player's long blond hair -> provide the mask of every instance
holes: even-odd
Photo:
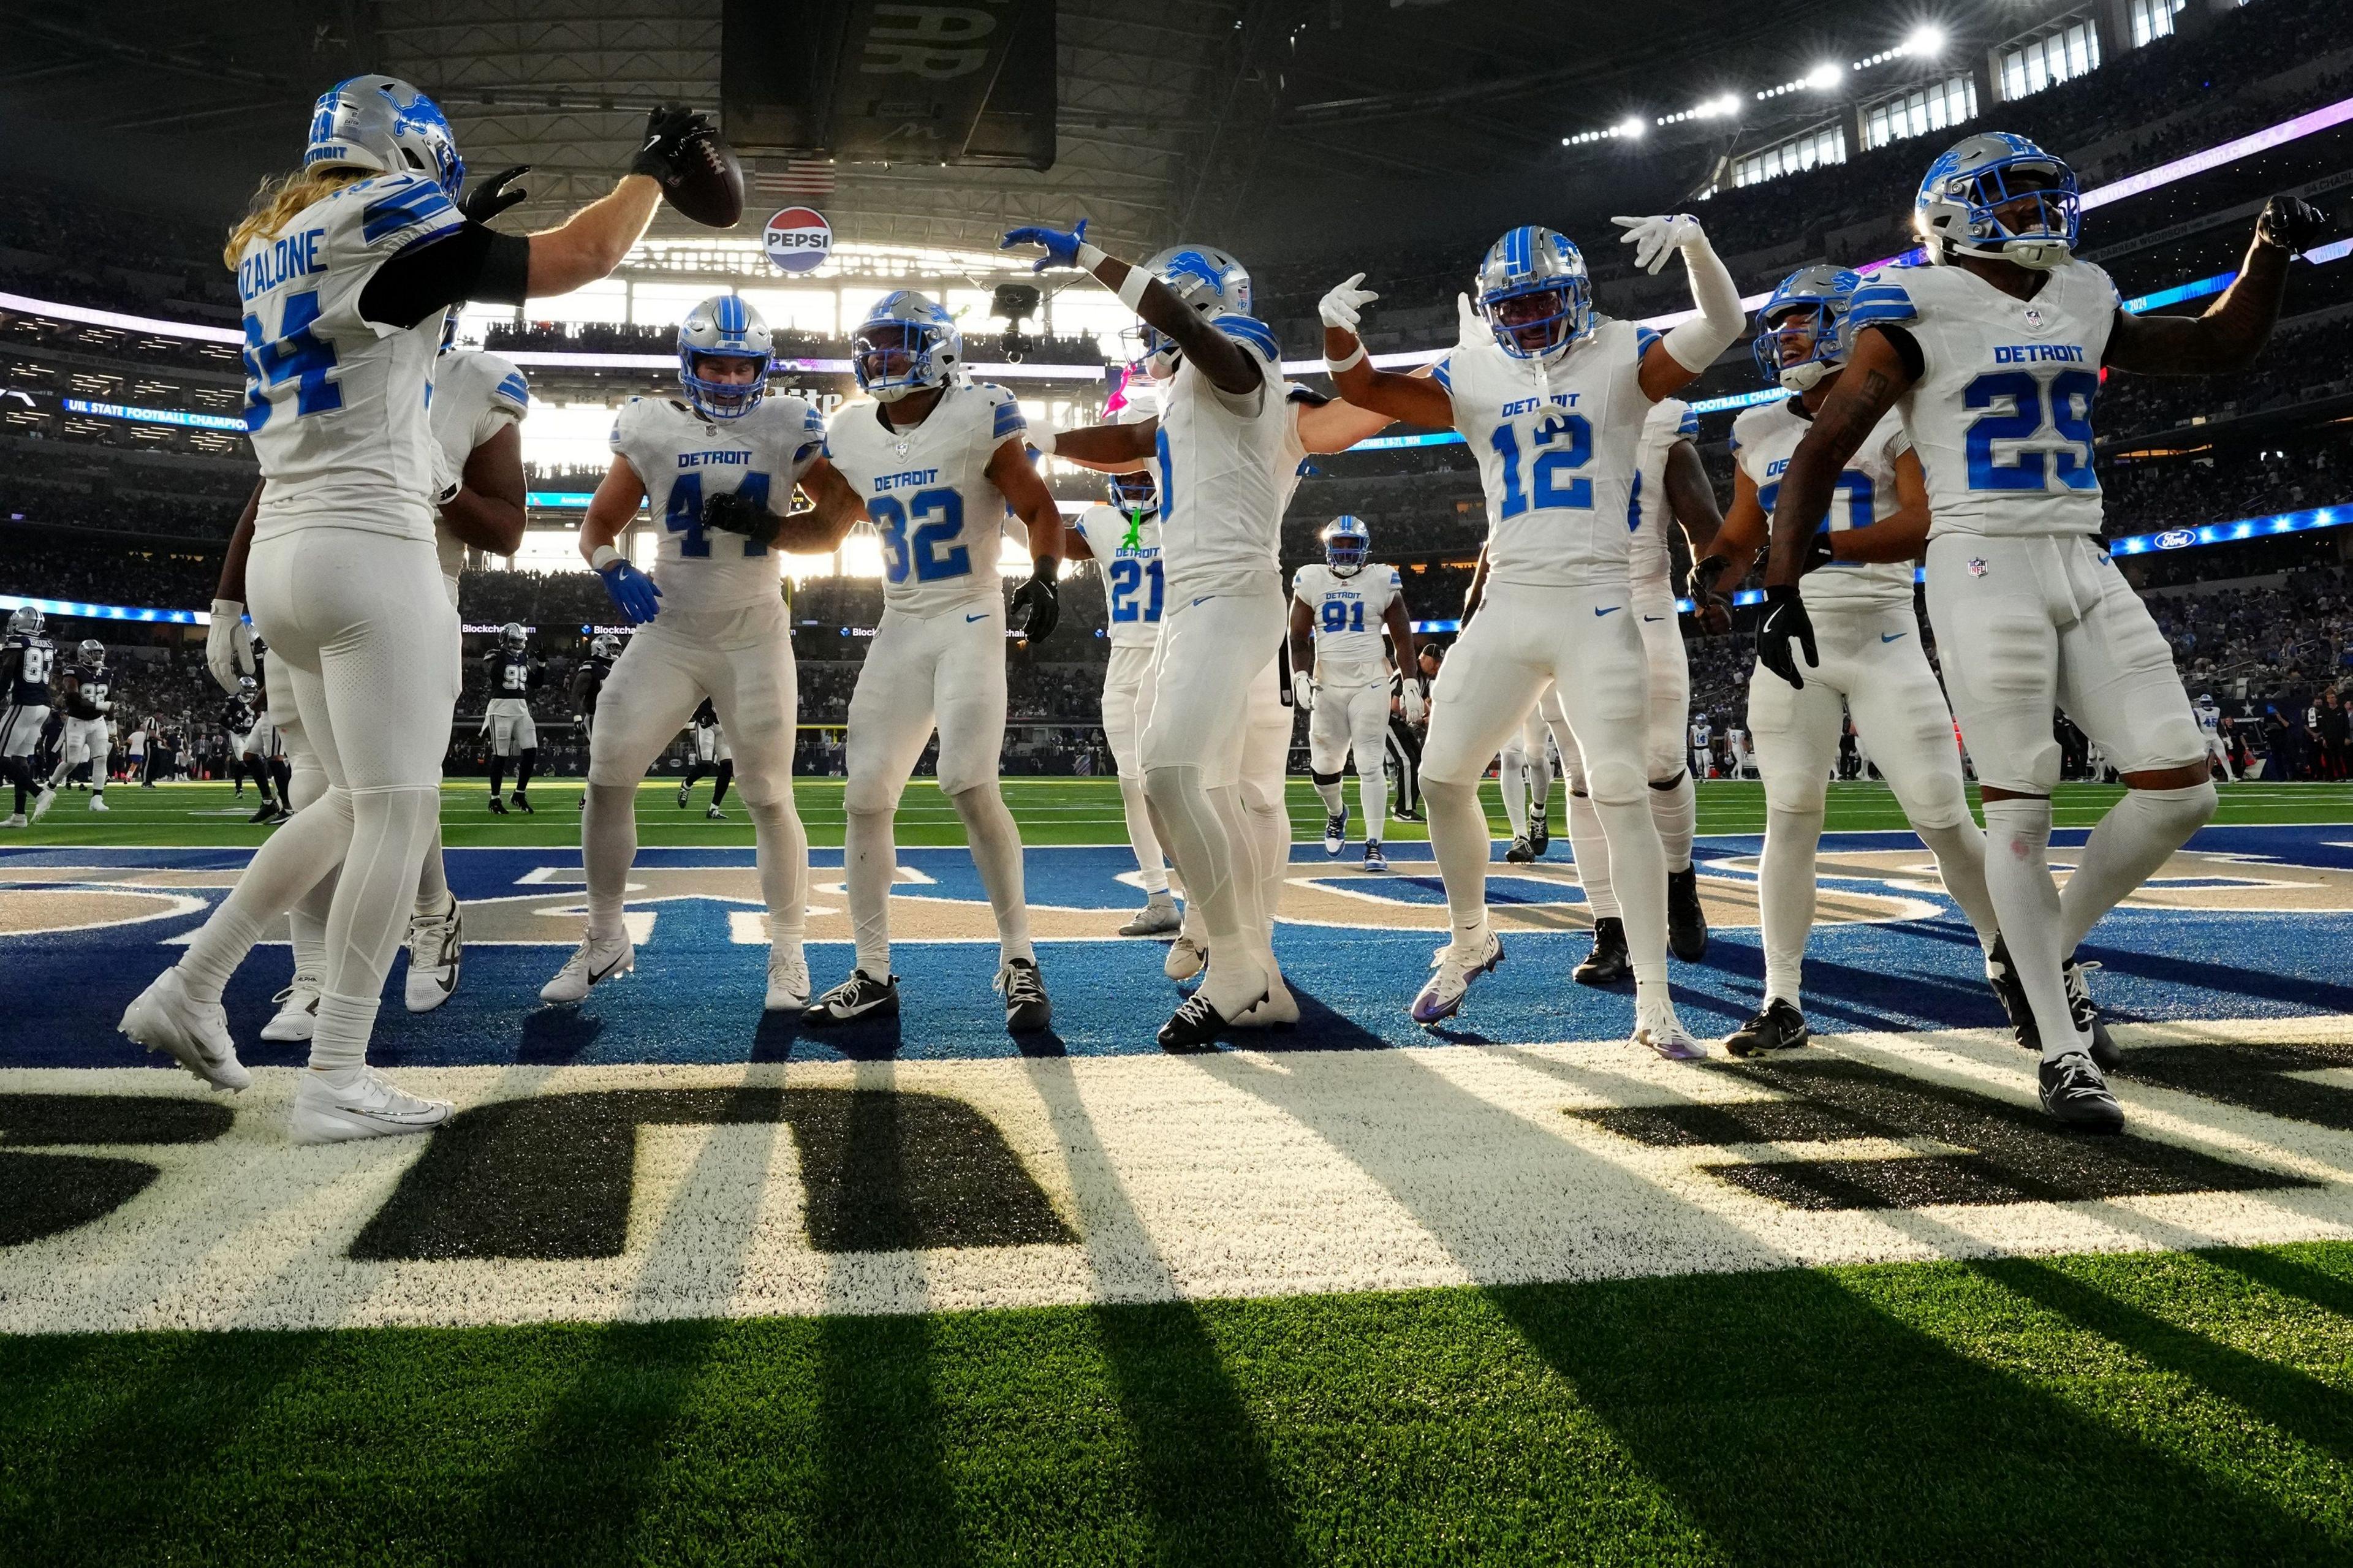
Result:
[[[231,231],[222,254],[225,265],[234,273],[244,251],[255,239],[274,237],[284,226],[301,212],[342,186],[369,177],[366,171],[353,168],[303,169],[263,179],[253,197],[247,214]]]

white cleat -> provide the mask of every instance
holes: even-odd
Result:
[[[1231,1021],[1231,1026],[1237,1028],[1280,1027],[1296,1025],[1301,1016],[1297,1002],[1280,975],[1271,972],[1267,994]]]
[[[27,818],[21,811],[11,815],[4,820],[0,820],[0,828],[22,828],[29,826]]]
[[[1164,894],[1153,899],[1126,923],[1119,928],[1118,934],[1124,936],[1150,936],[1165,934],[1181,930],[1182,913],[1168,897]]]
[[[1472,981],[1493,971],[1504,959],[1499,938],[1490,930],[1482,945],[1463,950],[1452,942],[1435,950],[1432,975],[1410,1005],[1410,1015],[1419,1025],[1434,1025],[1456,1015]]]
[[[631,970],[634,963],[633,945],[625,929],[617,938],[602,942],[587,935],[555,976],[542,988],[539,995],[543,1002],[565,1004],[583,1001],[594,986]]]
[[[259,1038],[272,1042],[303,1042],[312,1038],[321,994],[320,977],[297,973],[291,984],[272,999],[280,1005],[280,1010],[260,1030]]]
[[[454,1109],[448,1101],[422,1099],[400,1090],[373,1067],[362,1067],[352,1082],[340,1088],[331,1082],[329,1074],[305,1070],[293,1102],[289,1127],[290,1140],[299,1144],[314,1144],[429,1132],[448,1121]]]
[[[767,963],[767,981],[764,1009],[768,1012],[799,1012],[808,1005],[810,987],[809,972],[802,944],[797,942],[772,945]]]
[[[1164,972],[1167,978],[1180,983],[1198,976],[1206,966],[1208,952],[1206,946],[1197,942],[1192,937],[1180,933],[1171,945],[1164,962]]]
[[[128,1005],[119,1026],[120,1033],[152,1050],[168,1053],[196,1076],[218,1089],[237,1092],[250,1085],[250,1075],[238,1060],[221,1005],[197,1003],[189,994],[176,967],[167,969]]]
[[[1666,1059],[1679,1061],[1703,1059],[1706,1055],[1705,1045],[1683,1027],[1670,1001],[1647,1002],[1638,999],[1636,1027],[1631,1037]]]
[[[408,943],[410,958],[405,986],[405,1005],[410,1013],[425,1013],[438,1007],[450,997],[459,978],[462,961],[463,927],[461,908],[452,893],[446,911],[439,916],[412,917]]]
[[[53,806],[58,795],[54,787],[44,787],[37,795],[31,809],[29,823],[38,823]]]
[[[106,804],[102,795],[93,794],[89,803],[89,809],[93,812],[101,813],[111,813],[111,808]]]

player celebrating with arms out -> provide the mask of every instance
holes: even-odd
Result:
[[[635,963],[623,908],[637,847],[637,784],[705,700],[741,743],[742,795],[754,825],[755,856],[771,941],[764,1008],[774,1012],[805,1006],[809,988],[804,948],[807,839],[793,797],[791,773],[797,733],[797,673],[778,565],[770,550],[779,520],[768,509],[800,483],[827,515],[854,520],[857,503],[821,458],[822,422],[803,398],[767,391],[773,338],[762,317],[735,296],[720,294],[695,306],[676,333],[681,397],[632,397],[617,413],[609,442],[616,456],[583,521],[578,544],[624,616],[638,626],[598,690],[582,825],[588,926],[579,948],[540,992],[544,1002],[574,1003]],[[650,577],[628,563],[614,543],[644,503],[662,526]]]
[[[1664,334],[1593,315],[1585,262],[1575,246],[1552,229],[1514,228],[1489,249],[1476,274],[1477,304],[1490,330],[1488,340],[1460,344],[1427,382],[1373,369],[1356,333],[1362,308],[1375,298],[1356,276],[1327,293],[1322,305],[1328,367],[1346,400],[1427,427],[1460,429],[1479,458],[1491,529],[1486,600],[1446,661],[1422,763],[1431,840],[1449,899],[1452,935],[1411,1009],[1416,1021],[1432,1025],[1456,1014],[1470,983],[1502,961],[1502,944],[1489,928],[1483,890],[1490,847],[1477,787],[1486,766],[1550,682],[1556,681],[1609,847],[1637,985],[1635,1039],[1672,1058],[1701,1054],[1674,1015],[1666,973],[1666,864],[1647,799],[1647,684],[1641,637],[1630,608],[1630,530],[1641,436],[1651,408],[1702,373],[1746,324],[1736,287],[1693,217],[1615,218],[1637,247],[1637,264],[1655,272],[1680,251],[1691,278],[1696,313]]]
[[[1913,563],[1929,535],[1927,479],[1900,416],[1886,413],[1835,479],[1837,498],[1811,537],[1800,594],[1824,659],[1798,684],[1762,671],[1752,674],[1747,709],[1768,810],[1758,875],[1765,989],[1760,1009],[1725,1041],[1735,1057],[1803,1046],[1810,1037],[1801,1011],[1801,965],[1815,908],[1817,849],[1825,822],[1828,785],[1848,714],[1989,959],[1996,953],[1997,923],[1987,889],[1983,836],[1970,816],[1947,700],[1926,655],[1914,609]],[[1736,467],[1734,503],[1714,552],[1694,566],[1694,591],[1741,576],[1761,545],[1792,455],[1846,374],[1846,324],[1860,279],[1854,273],[1819,264],[1788,275],[1760,310],[1753,351],[1761,374],[1793,395],[1743,411],[1731,429]]]
[[[1929,264],[1874,274],[1853,295],[1848,368],[1791,457],[1775,504],[1759,660],[1794,684],[1820,656],[1799,579],[1843,471],[1891,410],[1898,410],[1926,472],[1930,510],[1926,597],[1948,691],[1982,789],[1989,889],[2025,1013],[2011,1016],[2022,1044],[2041,1049],[2041,1101],[2063,1125],[2113,1132],[2124,1117],[2094,1058],[2096,1013],[2077,971],[2072,986],[2064,966],[2094,922],[2153,873],[2211,816],[2217,803],[2198,728],[2164,637],[2098,542],[2104,518],[2091,416],[2102,369],[2173,376],[2243,371],[2269,341],[2293,256],[2321,239],[2326,219],[2295,196],[2269,200],[2236,279],[2201,316],[2137,317],[2125,310],[2109,275],[2075,257],[2081,206],[2073,171],[2021,136],[1980,132],[1934,161],[1915,197],[1915,224]],[[2051,719],[2060,707],[2120,769],[2128,791],[2095,827],[2063,894],[2049,875],[2047,854],[2061,756]]]
[[[1355,516],[1342,515],[1321,531],[1327,559],[1303,565],[1294,575],[1289,632],[1293,690],[1298,706],[1310,716],[1311,772],[1327,811],[1324,847],[1334,857],[1344,847],[1347,817],[1342,789],[1342,770],[1354,753],[1366,847],[1363,868],[1375,873],[1388,869],[1381,848],[1388,795],[1383,767],[1388,730],[1390,666],[1382,643],[1385,628],[1400,669],[1417,669],[1417,647],[1402,601],[1401,579],[1395,565],[1367,564],[1370,532]],[[1408,721],[1420,718],[1421,694],[1418,679],[1401,688]]]

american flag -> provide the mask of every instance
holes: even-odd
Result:
[[[812,196],[831,194],[836,188],[835,168],[830,163],[794,160],[786,163],[782,170],[757,170],[752,176],[753,188],[762,195],[778,196]]]

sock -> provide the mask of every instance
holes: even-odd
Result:
[[[892,811],[848,810],[845,816],[845,874],[858,969],[879,980],[890,975],[888,896],[896,873]]]
[[[319,998],[307,1064],[312,1069],[325,1074],[339,1087],[346,1086],[365,1063],[365,1050],[379,1008],[380,998],[375,995],[356,996],[323,992]]]
[[[311,1064],[330,1068],[361,1066],[391,960],[406,933],[422,854],[438,812],[439,790],[435,786],[370,789],[352,794],[353,829],[328,916],[321,1014],[312,1037]],[[327,999],[339,1003],[331,1015]]]
[[[1765,1001],[1778,999],[1801,1006],[1802,963],[1816,910],[1818,844],[1826,818],[1826,804],[1818,801],[1809,810],[1791,809],[1769,803],[1759,869],[1760,937],[1765,957]]]
[[[1540,742],[1530,754],[1526,765],[1529,799],[1528,814],[1531,823],[1542,815],[1548,802],[1549,790],[1554,778],[1554,768],[1549,749]]]
[[[281,801],[286,799],[290,789],[292,771],[290,762],[283,758],[272,760],[269,765]]]
[[[722,760],[717,766],[716,781],[712,801],[712,805],[722,805],[734,778],[734,765],[732,760]]]
[[[1164,856],[1145,795],[1142,776],[1121,773],[1118,780],[1130,841],[1137,860],[1142,886],[1154,900],[1166,899],[1169,885]]]
[[[788,788],[776,799],[754,802],[747,795],[744,800],[755,830],[755,858],[769,920],[769,938],[772,946],[802,942],[805,933],[808,860],[806,831]]]
[[[1369,773],[1362,770],[1361,762],[1357,776],[1359,806],[1363,838],[1377,844],[1384,837],[1387,818],[1388,793],[1386,778],[1377,764]]]
[[[1479,797],[1479,784],[1445,783],[1424,777],[1423,789],[1430,842],[1447,894],[1452,943],[1459,951],[1473,951],[1483,946],[1488,931],[1484,885],[1491,851],[1488,826]]]
[[[635,817],[635,790],[629,785],[600,784],[592,781],[586,785],[582,822],[583,856],[587,893],[589,936],[607,941],[624,931],[623,914],[628,876],[638,845]]]
[[[1637,1006],[1652,997],[1664,1001],[1668,985],[1666,960],[1666,875],[1664,853],[1651,818],[1648,800],[1639,798],[1616,802],[1594,800],[1594,808],[1608,846],[1613,892],[1621,910],[1637,990]]]
[[[1229,837],[1224,818],[1200,765],[1187,763],[1146,769],[1145,790],[1186,887],[1188,908],[1200,908],[1203,936],[1213,961],[1198,992],[1221,1016],[1230,1018],[1261,998],[1268,980],[1246,936],[1250,924],[1241,907],[1246,891],[1236,877],[1240,857]]]
[[[1281,780],[1270,780],[1259,784],[1244,784],[1240,798],[1255,840],[1259,915],[1269,941],[1264,956],[1272,975],[1281,972],[1271,943],[1287,877],[1291,843],[1291,830]]]
[[[294,903],[287,917],[295,979],[315,988],[322,984],[326,961],[326,925],[338,879],[338,869],[331,869]],[[298,815],[325,795],[329,784],[322,764],[309,757],[302,767],[291,769],[288,784],[280,799]]]
[[[1692,867],[1692,846],[1695,831],[1695,792],[1688,770],[1679,770],[1673,780],[1665,783],[1652,782],[1650,787],[1650,806],[1653,824],[1665,853],[1667,870],[1677,874]]]
[[[1018,957],[1036,961],[1027,919],[1022,850],[1018,829],[1002,798],[1001,789],[995,779],[949,797],[965,827],[975,865],[990,903],[1000,942],[1000,963]]]
[[[1504,810],[1514,839],[1525,838],[1528,834],[1528,816],[1526,795],[1526,772],[1525,761],[1517,748],[1504,752],[1499,758],[1497,778]]]
[[[2060,953],[2070,955],[2101,917],[2164,866],[2169,857],[2213,816],[2218,805],[2217,791],[2211,781],[2170,790],[2128,789],[2090,834],[2079,866],[2061,894]]]
[[[1567,822],[1575,866],[1586,894],[1589,914],[1596,920],[1622,918],[1613,888],[1608,843],[1591,799],[1586,792],[1572,788],[1567,800]]]
[[[1936,858],[1943,884],[1978,933],[1981,948],[1989,952],[2000,928],[1987,885],[1985,837],[1973,821],[1966,819],[1958,825],[1946,828],[1915,828],[1915,832]]]
[[[229,894],[196,934],[178,963],[192,996],[199,1002],[216,1002],[226,982],[262,934],[344,860],[353,832],[352,797],[345,792],[330,790],[313,809],[301,813],[262,844]]]
[[[2049,1061],[2068,1050],[2088,1048],[2088,1037],[2077,1036],[2063,983],[2060,898],[2046,861],[2052,816],[2049,799],[2028,797],[1985,801],[1987,887],[2012,965],[2023,986]]]
[[[1324,804],[1327,816],[1338,816],[1345,808],[1342,773],[1326,774],[1316,773],[1312,774],[1314,790]]]
[[[489,763],[489,794],[494,799],[501,796],[505,770],[505,759],[494,753]]]
[[[1275,973],[1266,908],[1261,837],[1240,784],[1218,785],[1208,792],[1213,807],[1218,812],[1233,851],[1237,905],[1241,920],[1240,942],[1264,969],[1265,982],[1271,984]]]
[[[522,749],[518,759],[514,793],[521,795],[526,793],[535,763],[538,750],[534,747]]]
[[[422,858],[413,912],[417,917],[438,917],[445,911],[450,898],[442,852],[440,826],[438,813]]]

